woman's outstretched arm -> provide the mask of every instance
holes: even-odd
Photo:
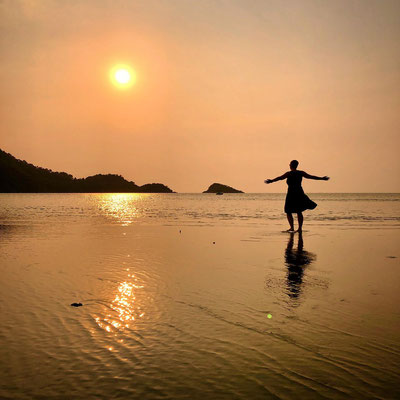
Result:
[[[281,180],[286,179],[289,173],[290,172],[286,172],[286,173],[280,176],[273,179],[268,179],[263,182],[267,184],[268,184]]]
[[[308,178],[306,179],[321,180],[328,180],[331,179],[327,176],[321,177],[310,175],[303,171],[303,177]]]

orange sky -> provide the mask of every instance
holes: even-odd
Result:
[[[313,174],[332,176],[329,182],[307,182],[304,187],[311,192],[400,192],[399,132],[400,122],[400,2],[387,0],[332,1],[312,0],[274,1],[268,0],[218,1],[198,0],[140,1],[118,0],[5,0],[0,3],[1,99],[0,124],[0,148],[33,164],[83,177],[97,173],[117,173],[138,184],[161,182],[180,192],[200,192],[214,182],[225,183],[248,192],[284,192],[286,184],[263,185],[263,179],[276,177],[287,170],[289,161],[294,158],[300,161],[299,168]],[[130,90],[119,91],[109,82],[109,70],[117,63],[129,64],[137,73],[137,82]]]

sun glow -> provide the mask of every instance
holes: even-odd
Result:
[[[122,89],[127,89],[131,87],[135,83],[136,79],[136,75],[132,68],[126,65],[116,65],[111,69],[110,74],[110,78],[112,82],[117,88]]]

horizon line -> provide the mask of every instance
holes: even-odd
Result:
[[[134,192],[0,192],[0,196],[2,194],[129,194],[156,195],[191,194],[203,194],[214,195],[217,193],[192,192],[176,192],[168,193]],[[400,192],[306,192],[312,194],[393,194],[400,195]],[[255,194],[286,194],[286,192],[243,192],[241,193],[222,193],[225,195],[232,195]]]

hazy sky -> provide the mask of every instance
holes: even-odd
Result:
[[[0,148],[33,164],[83,177],[97,173],[117,173],[138,184],[161,182],[180,192],[200,192],[214,182],[221,182],[248,192],[282,192],[287,189],[284,182],[266,186],[262,180],[275,177],[288,170],[288,162],[296,157],[300,162],[299,168],[313,174],[332,176],[330,182],[308,181],[303,185],[309,192],[400,192],[400,0],[378,0],[142,0],[0,0],[0,93]],[[109,70],[121,61],[136,70],[137,82],[130,90],[120,91],[109,80]]]

